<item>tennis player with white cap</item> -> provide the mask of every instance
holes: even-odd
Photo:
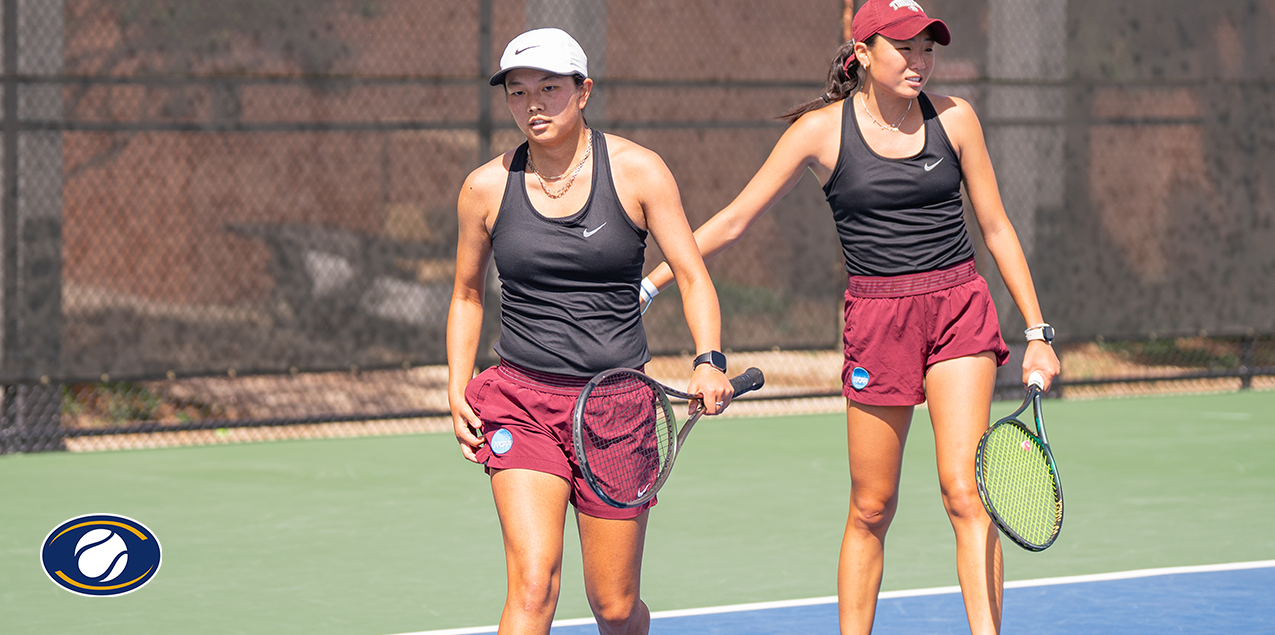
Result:
[[[465,458],[486,465],[504,540],[509,587],[498,633],[548,633],[558,598],[567,505],[574,506],[581,542],[586,593],[601,634],[643,634],[649,629],[650,613],[640,598],[640,567],[650,505],[620,510],[602,503],[585,482],[574,455],[570,419],[576,396],[591,377],[608,368],[641,368],[650,358],[637,304],[648,232],[666,255],[682,294],[688,324],[699,356],[686,392],[701,395],[708,415],[722,411],[731,393],[720,348],[720,315],[716,293],[695,245],[672,174],[656,154],[625,139],[593,131],[582,116],[592,88],[585,54],[571,36],[558,29],[536,29],[512,39],[490,84],[503,87],[508,107],[527,142],[473,171],[464,183],[458,202],[459,231],[456,278],[448,322],[449,395],[455,432]],[[501,336],[495,347],[501,363],[474,377],[488,261],[494,255],[501,282]]]

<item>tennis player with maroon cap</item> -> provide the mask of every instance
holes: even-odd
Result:
[[[464,458],[485,465],[501,525],[509,584],[498,633],[548,634],[558,599],[567,508],[574,507],[581,545],[586,593],[601,634],[641,635],[649,630],[650,612],[640,598],[640,571],[649,504],[623,510],[606,505],[584,482],[572,441],[571,414],[578,394],[593,375],[612,368],[641,368],[650,358],[638,308],[638,292],[648,233],[669,257],[683,297],[687,322],[699,356],[686,392],[701,396],[707,415],[720,413],[732,395],[720,346],[720,316],[716,293],[698,252],[672,175],[658,155],[628,140],[591,129],[582,115],[592,89],[585,53],[572,37],[560,29],[536,29],[519,35],[508,44],[490,84],[503,87],[507,105],[526,142],[473,171],[465,181],[458,200],[459,229],[456,278],[447,327],[449,397],[457,440]],[[494,256],[501,283],[501,336],[495,347],[501,363],[474,377],[488,262]]]
[[[1002,557],[998,533],[980,502],[974,471],[975,448],[988,425],[996,368],[1008,358],[986,282],[975,270],[973,245],[964,225],[963,185],[987,246],[1028,329],[1022,380],[1037,370],[1050,380],[1061,368],[1051,345],[1054,328],[1044,323],[1024,253],[1004,209],[979,121],[966,100],[923,92],[935,64],[935,46],[950,43],[950,31],[942,21],[930,18],[914,0],[868,0],[853,17],[852,40],[841,46],[833,59],[824,95],[783,115],[790,125],[762,167],[736,199],[694,233],[705,260],[734,243],[810,170],[822,181],[840,239],[848,278],[845,305],[843,392],[847,399],[847,434],[851,483],[850,508],[837,570],[841,633],[870,633],[882,576],[885,536],[896,509],[903,451],[915,405],[927,402],[934,433],[942,499],[956,537],[957,571],[972,634],[999,632],[1002,595]],[[647,302],[673,279],[662,264],[643,283],[642,299]]]

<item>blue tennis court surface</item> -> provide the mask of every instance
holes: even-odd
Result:
[[[1031,632],[1035,635],[1161,635],[1167,633],[1218,634],[1275,633],[1275,560],[1204,567],[1189,567],[1006,583],[1003,633]],[[794,635],[838,632],[836,598],[817,598],[809,600],[654,613],[650,632],[654,635]],[[883,593],[879,603],[874,630],[877,635],[923,633],[939,635],[969,633],[958,588],[947,587],[920,591]],[[557,621],[552,630],[553,635],[584,635],[598,632],[591,620]],[[495,627],[424,632],[416,635],[455,635],[495,632]]]

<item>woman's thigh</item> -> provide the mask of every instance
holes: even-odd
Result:
[[[913,412],[912,406],[872,406],[849,401],[847,411],[847,440],[853,502],[859,507],[873,507],[892,504],[897,495],[903,452]]]
[[[928,372],[926,382],[927,404],[935,435],[937,461],[940,484],[945,492],[975,492],[974,460],[978,443],[989,423],[991,402],[996,374],[996,357],[991,351],[977,355],[951,359],[934,364]]]
[[[519,576],[535,577],[555,574],[560,567],[563,547],[562,539],[570,489],[570,484],[559,476],[526,469],[508,469],[494,472],[490,478],[496,506],[501,525],[510,577]]]
[[[649,510],[645,510],[633,519],[604,519],[581,513],[576,514],[580,536],[586,591],[592,603],[636,601],[639,593],[640,574]]]

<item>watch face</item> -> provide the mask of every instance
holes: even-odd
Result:
[[[1051,326],[1047,325],[1042,328],[1042,334],[1044,339],[1047,343],[1051,343],[1054,339],[1055,335],[1055,329]]]
[[[727,364],[725,355],[719,352],[713,352],[711,363],[719,370],[725,373]]]
[[[723,372],[726,372],[726,358],[723,353],[716,351],[711,351],[697,357],[694,362],[693,366],[697,367],[701,364],[706,363]]]

